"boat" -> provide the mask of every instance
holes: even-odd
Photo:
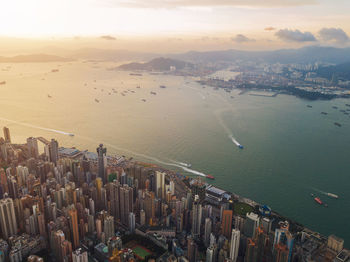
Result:
[[[235,97],[231,96],[229,97],[232,99]]]
[[[345,113],[347,111],[343,110],[341,110],[339,111]]]
[[[48,98],[52,98],[52,96],[48,94],[48,96],[47,94]]]
[[[142,76],[142,74],[138,73],[131,73],[128,75],[133,76]]]
[[[52,69],[51,72],[59,72],[59,69]]]
[[[323,203],[319,197],[316,197],[314,198],[315,202],[316,202],[321,205],[323,205]]]
[[[309,196],[314,197],[314,194],[312,193],[309,194],[311,195]]]
[[[95,102],[99,103],[100,101],[97,99],[95,99]]]
[[[332,198],[338,199],[339,198],[338,195],[336,195],[332,193],[327,193],[327,197],[328,196]]]
[[[137,86],[135,87],[139,89],[140,87],[141,86]]]
[[[346,104],[347,107],[350,107],[350,104]]]
[[[336,122],[333,124],[339,127],[341,127],[341,124],[337,122]]]
[[[163,89],[167,87],[164,85],[160,85],[160,88],[164,88]]]
[[[2,81],[1,83],[0,81],[0,85],[5,85],[6,83],[6,81]]]
[[[206,178],[213,180],[215,179],[212,175],[208,174],[207,173]]]
[[[188,168],[191,168],[193,166],[191,164],[180,162],[179,164]]]
[[[142,99],[143,102],[146,102],[146,99]]]
[[[325,115],[329,114],[326,112],[321,112],[321,114]]]
[[[76,136],[72,133],[67,134],[72,137],[74,136]]]
[[[333,109],[338,109],[338,107],[336,106],[332,106]]]
[[[150,94],[156,95],[158,93],[151,91]]]
[[[312,106],[311,105],[307,105],[308,108],[312,108]]]

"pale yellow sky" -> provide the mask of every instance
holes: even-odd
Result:
[[[5,37],[38,38],[57,38],[78,36],[82,38],[106,35],[112,36],[111,40],[105,39],[105,44],[110,48],[123,47],[125,38],[137,40],[142,37],[146,46],[149,38],[161,39],[175,50],[177,45],[183,45],[185,40],[189,48],[199,43],[210,49],[212,45],[245,49],[263,49],[267,47],[281,47],[298,46],[308,44],[328,44],[342,46],[347,46],[350,33],[350,1],[345,0],[197,0],[71,0],[1,0],[0,5],[0,36]],[[272,30],[263,30],[268,27]]]

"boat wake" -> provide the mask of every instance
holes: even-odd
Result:
[[[189,168],[192,166],[191,164],[177,161],[170,159],[171,161],[182,166]]]
[[[150,160],[151,160],[158,163],[163,165],[176,167],[180,168],[185,171],[192,174],[204,177],[207,175],[199,171],[195,170],[192,169],[183,165],[179,164],[180,162],[172,163],[166,162],[159,159],[155,157],[140,153],[123,148],[117,146],[106,142],[101,142],[105,145],[114,149],[121,151]],[[96,140],[86,137],[78,135],[77,137],[96,143]],[[182,163],[181,161],[182,164],[186,164],[187,163]]]
[[[25,126],[28,127],[42,130],[56,133],[64,135],[73,136],[74,136],[74,134],[59,130],[57,130],[49,128],[42,127],[26,123],[13,120],[12,120],[5,118],[0,117],[0,121],[1,120],[12,123],[19,125]]]

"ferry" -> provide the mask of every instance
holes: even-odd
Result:
[[[332,198],[338,199],[339,198],[338,195],[333,194],[331,193],[327,193],[327,197],[328,196]]]
[[[323,205],[323,203],[319,197],[316,197],[314,198],[315,202],[316,202],[321,205]]]
[[[215,179],[212,175],[208,174],[207,176],[206,174],[206,178],[213,180]]]

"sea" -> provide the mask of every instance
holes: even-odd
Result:
[[[60,145],[94,152],[101,142],[107,147],[107,153],[111,155],[126,155],[142,161],[152,162],[191,177],[212,174],[216,179],[207,181],[223,189],[251,199],[259,203],[268,205],[277,212],[296,221],[313,230],[325,235],[335,234],[345,240],[345,246],[350,247],[350,116],[340,111],[349,109],[350,100],[342,99],[327,101],[308,101],[289,95],[279,95],[272,97],[266,92],[248,92],[215,90],[211,87],[198,84],[196,78],[145,73],[137,75],[113,69],[118,65],[110,62],[97,62],[78,61],[69,63],[0,64],[0,81],[6,81],[5,85],[0,85],[0,127],[9,126],[13,143],[25,143],[27,137],[33,136],[58,139]],[[316,204],[311,194],[320,197],[329,207]],[[245,148],[239,149],[232,141],[232,137]],[[338,195],[339,199],[328,198],[327,192]],[[190,168],[184,167],[181,163],[192,164]],[[58,72],[51,71],[58,68]],[[73,137],[66,134],[73,133]]]

